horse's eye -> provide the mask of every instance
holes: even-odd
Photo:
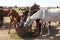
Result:
[[[29,23],[29,21],[26,22]]]

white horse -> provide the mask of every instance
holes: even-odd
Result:
[[[60,21],[60,8],[54,8],[56,9],[50,8],[43,8],[41,9],[30,17],[28,18],[27,19],[24,25],[26,27],[31,25],[33,21],[38,19],[42,19],[42,22],[43,20],[46,24],[46,25],[48,31],[47,35],[50,35],[49,24],[48,23],[52,21]],[[42,35],[42,31],[41,29],[41,33]]]

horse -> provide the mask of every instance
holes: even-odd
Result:
[[[15,27],[18,22],[20,21],[20,17],[16,11],[14,9],[10,8],[2,8],[4,7],[0,8],[0,19],[2,23],[4,17],[10,17],[10,24],[11,24]],[[2,26],[1,24],[0,28]],[[9,31],[9,33],[10,33],[10,32]]]
[[[33,4],[29,10],[30,16],[31,16],[37,12],[40,8],[38,7],[40,6],[34,3],[34,6]],[[39,32],[41,24],[39,23],[40,19],[36,19],[38,20],[36,20],[35,19],[36,27],[37,30],[35,30]]]
[[[0,7],[0,20],[2,24],[3,18],[5,15],[6,17],[9,11],[9,9],[5,9],[7,10],[3,9],[3,7]],[[1,24],[0,27],[2,26]],[[3,12],[3,10],[4,10],[4,11]],[[6,13],[6,11],[7,11],[7,12]]]
[[[11,11],[13,11],[9,14],[11,19],[11,23],[13,23],[15,27],[18,21],[19,23],[20,21],[21,15],[19,15],[16,11],[12,9]]]
[[[47,24],[45,26],[47,27],[47,31],[48,31],[47,35],[50,35],[49,24],[49,22],[54,21],[60,21],[60,8],[54,8],[56,9],[52,8],[40,8],[42,9],[38,11],[30,17],[28,18],[24,24],[24,27],[30,26],[34,20],[41,19],[43,23],[44,22]],[[42,33],[42,26],[41,28],[41,35]]]
[[[24,22],[25,22],[28,16],[29,11],[29,7],[26,7],[25,11],[23,13],[23,18]]]

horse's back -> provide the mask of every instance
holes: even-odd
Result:
[[[46,12],[45,10],[45,18],[48,20],[54,21],[55,20],[60,20],[60,8],[51,9],[53,8],[49,9],[48,8]],[[43,15],[44,15],[44,14],[43,13]]]
[[[53,13],[57,12],[60,12],[60,8],[52,8],[48,9],[48,12],[55,12]]]

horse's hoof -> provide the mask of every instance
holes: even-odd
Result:
[[[42,33],[39,34],[42,35]]]
[[[49,33],[45,34],[48,36],[51,34]]]

